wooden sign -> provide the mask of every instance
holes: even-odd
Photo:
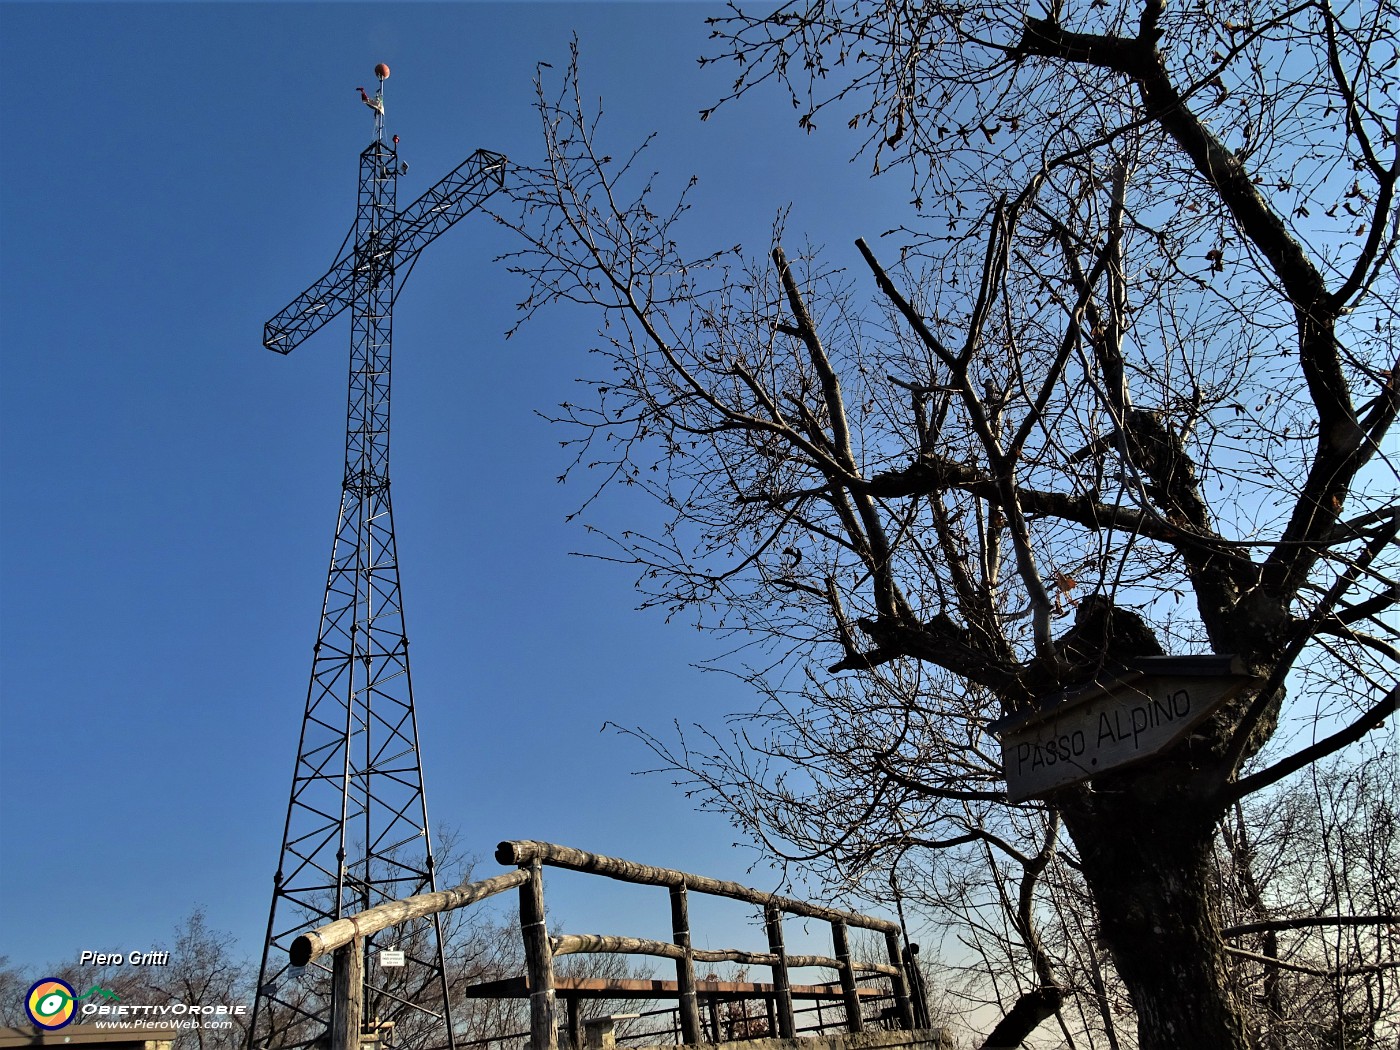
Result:
[[[1156,755],[1178,742],[1225,700],[1258,679],[1242,672],[1230,656],[1144,658],[1132,667],[1105,674],[1086,686],[1050,699],[1031,710],[1003,719],[989,727],[1001,737],[1003,767],[1009,801],[1022,801]]]
[[[405,954],[404,950],[392,950],[386,949],[379,952],[379,964],[381,968],[399,968],[405,966]]]

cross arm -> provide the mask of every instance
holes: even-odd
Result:
[[[342,312],[353,301],[354,251],[352,246],[346,254],[337,259],[325,275],[315,282],[277,314],[265,323],[263,345],[268,349],[287,354],[321,327]]]
[[[396,262],[400,265],[410,262],[413,256],[448,228],[476,208],[504,184],[506,156],[485,150],[477,150],[461,164],[398,214],[394,230]]]
[[[400,213],[394,220],[389,236],[395,247],[395,265],[407,264],[424,247],[504,185],[505,156],[479,149]],[[263,345],[285,355],[354,302],[356,254],[352,248],[334,262],[328,271],[265,324]]]

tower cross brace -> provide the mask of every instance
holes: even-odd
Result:
[[[389,445],[392,314],[400,272],[406,276],[423,248],[503,186],[506,157],[479,149],[401,212],[397,210],[397,180],[407,169],[383,135],[383,82],[389,70],[380,66],[380,92],[366,102],[376,111],[374,140],[360,153],[356,216],[348,247],[321,277],[265,324],[263,344],[286,354],[347,308],[352,309],[344,473],[340,506],[273,892],[250,1032],[250,1047],[294,1050],[322,1039],[330,1025],[329,967],[321,975],[291,973],[285,951],[299,933],[379,903],[436,889],[390,497]],[[364,1014],[404,1048],[454,1047],[440,924],[435,917],[365,940]],[[381,949],[403,949],[403,967],[377,965]]]

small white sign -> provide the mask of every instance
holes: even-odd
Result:
[[[405,966],[405,952],[402,950],[386,950],[379,952],[379,965],[383,968],[399,968]]]

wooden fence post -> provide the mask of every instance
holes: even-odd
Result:
[[[673,925],[673,942],[684,951],[684,958],[676,962],[678,994],[678,1005],[682,1042],[693,1045],[703,1042],[695,985],[694,966],[688,911],[688,892],[684,884],[669,888]]]
[[[336,950],[333,957],[330,1050],[361,1050],[362,1017],[364,982],[364,942],[362,938],[355,938]]]
[[[541,862],[536,860],[528,864],[530,878],[520,886],[520,922],[526,957],[527,974],[530,990],[530,1050],[559,1050],[555,1013],[555,996],[552,951],[546,927]]]
[[[580,1000],[577,994],[566,995],[566,1010],[570,1044],[573,1050],[584,1050],[584,1028]]]
[[[845,1007],[847,1032],[856,1033],[863,1031],[863,1021],[860,1001],[853,966],[852,968],[847,923],[838,920],[831,923],[833,938],[834,952],[839,965],[839,976]]]
[[[886,932],[887,951],[890,963],[897,971],[891,978],[897,1012],[904,1030],[911,1031],[915,1028],[913,1010],[904,970],[904,966],[898,933]]]
[[[774,1000],[776,1009],[779,1037],[787,1039],[795,1038],[795,1023],[789,976],[782,929],[782,911],[774,905],[765,905],[765,924],[767,929],[770,952],[776,956],[773,966]]]

